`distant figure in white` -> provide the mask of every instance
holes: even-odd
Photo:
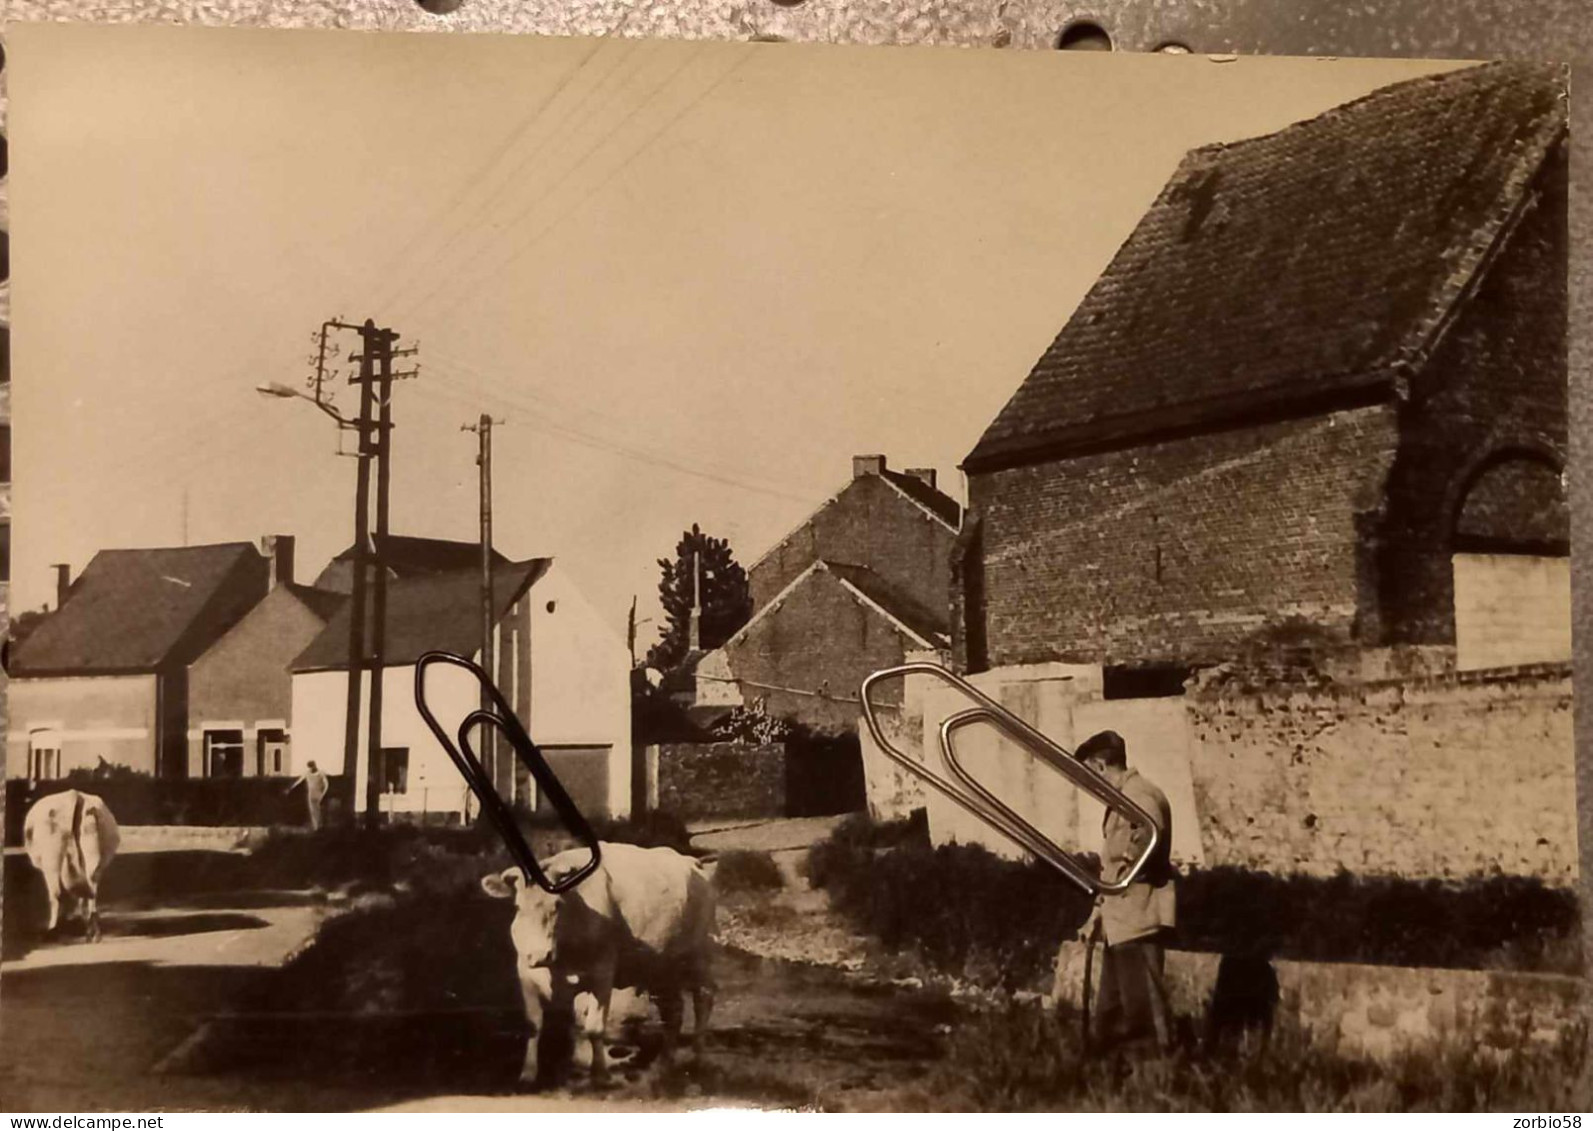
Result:
[[[685,991],[693,994],[693,1046],[699,1045],[712,1011],[714,989],[710,967],[715,914],[714,891],[697,861],[668,848],[645,848],[602,842],[598,869],[573,889],[557,897],[528,882],[517,867],[485,876],[480,883],[489,896],[516,901],[516,915],[511,928],[525,1012],[531,1028],[520,1081],[527,1085],[539,1081],[538,1043],[549,1004],[571,1011],[578,1041],[590,1040],[592,1080],[600,1083],[608,1072],[605,1037],[611,992],[616,986],[643,989],[658,1007],[665,1030],[664,1058],[671,1058],[682,1028]],[[567,876],[591,859],[585,848],[560,853],[543,866],[551,881]]]
[[[305,788],[311,830],[318,830],[322,823],[322,805],[329,788],[328,777],[318,769],[316,762],[308,761],[306,772],[289,785],[285,794],[302,784]]]
[[[101,938],[96,896],[101,877],[115,854],[120,842],[118,825],[102,798],[75,790],[68,790],[43,797],[31,806],[24,820],[24,846],[29,859],[44,877],[49,904],[48,932],[54,933],[59,926],[63,904],[75,900],[89,942]]]

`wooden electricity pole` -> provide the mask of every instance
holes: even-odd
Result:
[[[416,353],[417,349],[394,350],[398,334],[367,319],[360,325],[333,318],[321,324],[310,395],[276,383],[258,387],[264,395],[308,399],[342,428],[356,433],[358,459],[348,641],[348,669],[344,745],[344,774],[357,782],[359,763],[359,719],[364,674],[368,667],[366,645],[366,590],[373,554],[370,520],[371,459],[377,459],[377,542],[384,545],[388,532],[391,432],[391,393],[393,380],[419,375],[417,369],[395,374],[391,359]],[[368,731],[366,802],[367,824],[374,826],[378,821],[381,790],[382,675],[384,666],[387,582],[386,565],[376,561],[371,655],[372,685]],[[359,387],[359,413],[354,419],[339,412],[325,387],[329,379],[329,334],[334,330],[358,332],[362,343],[360,352],[349,357],[360,366],[348,382]],[[357,818],[358,796],[351,796],[351,822]]]
[[[367,347],[359,357],[359,375],[349,379],[359,385],[359,410],[355,425],[357,438],[357,476],[349,633],[349,673],[346,702],[344,767],[350,784],[350,823],[357,823],[358,798],[353,789],[358,777],[359,753],[359,720],[365,664],[365,594],[370,554],[370,460],[376,449],[371,440],[374,355]]]
[[[373,828],[379,823],[381,794],[385,783],[382,738],[388,569],[381,555],[388,542],[392,433],[391,404],[393,379],[416,375],[414,371],[395,375],[392,369],[393,357],[415,354],[415,348],[400,350],[393,348],[399,335],[391,330],[378,328],[369,318],[362,327],[362,373],[368,356],[373,367],[379,418],[376,424],[377,444],[377,486],[372,639],[372,683],[369,704],[366,804],[366,824]]]
[[[493,565],[491,439],[494,421],[489,414],[482,413],[476,424],[461,425],[461,430],[477,433],[478,451],[480,514],[481,584],[480,610],[482,635],[481,665],[489,680],[497,684],[500,678],[495,663],[494,633],[496,620],[493,590]],[[483,734],[485,760],[494,785],[500,796],[513,800],[514,770],[509,758],[500,758],[501,745],[497,740],[497,732],[489,727]],[[493,710],[492,696],[484,685],[481,694],[481,710]],[[508,698],[513,702],[513,691]]]

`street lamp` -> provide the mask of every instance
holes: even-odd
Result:
[[[256,386],[256,392],[264,396],[286,399],[304,399],[334,419],[342,428],[355,429],[359,428],[359,423],[342,415],[330,404],[293,387],[280,382],[271,382]]]
[[[369,379],[362,381],[361,417],[357,420],[346,418],[330,403],[281,382],[271,382],[255,386],[259,394],[273,398],[306,400],[336,421],[340,430],[356,431],[358,435],[358,466],[348,653],[348,687],[345,720],[344,753],[344,772],[352,783],[357,780],[360,711],[365,660],[365,586],[368,556],[369,456],[367,433],[371,427],[369,410],[372,402]],[[375,667],[371,700],[373,718],[369,733],[373,747],[379,740],[379,722],[375,720],[382,671],[381,608],[384,603],[379,600]],[[374,748],[366,766],[369,782],[374,784],[376,771]],[[358,797],[351,798],[351,818],[358,812]],[[368,377],[371,364],[368,360],[362,367]],[[369,811],[366,819],[375,822],[375,811]]]

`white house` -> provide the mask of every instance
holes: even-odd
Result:
[[[631,772],[629,651],[552,558],[497,564],[494,574],[496,684],[579,807],[590,816],[628,816]],[[479,571],[468,569],[394,580],[389,584],[382,705],[382,791],[384,811],[415,814],[472,812],[475,807],[461,776],[422,718],[415,703],[415,664],[424,652],[442,649],[480,662],[481,594]],[[344,774],[350,605],[339,612],[293,664],[294,772],[313,760],[327,774]],[[481,700],[476,679],[458,668],[441,665],[427,670],[427,704],[450,736]],[[369,673],[361,688],[359,751],[353,794],[362,806],[365,795]],[[515,800],[541,808],[534,784],[522,771],[516,774]]]

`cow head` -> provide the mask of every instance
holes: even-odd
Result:
[[[560,917],[564,909],[564,899],[528,882],[519,867],[510,867],[499,873],[490,873],[482,878],[481,886],[488,895],[500,899],[514,899],[517,913],[511,927],[511,935],[519,961],[530,967],[552,966],[556,956]]]

